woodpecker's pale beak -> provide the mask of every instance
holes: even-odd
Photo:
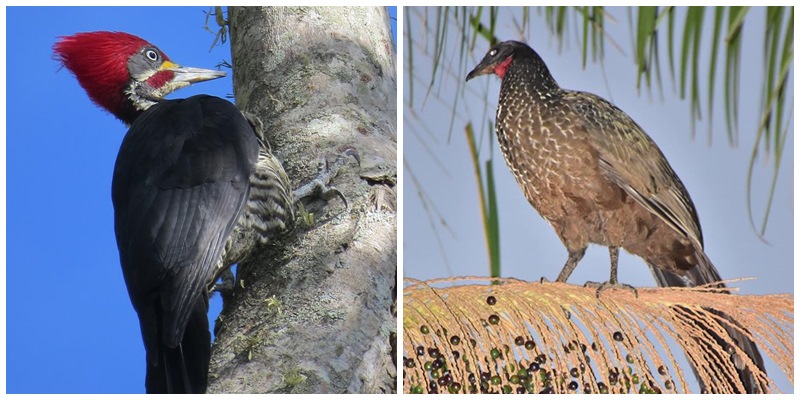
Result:
[[[176,75],[172,81],[174,83],[179,83],[184,82],[189,84],[216,79],[226,76],[225,72],[221,71],[187,67],[183,67],[173,63],[171,61],[167,61],[162,64],[161,69],[171,71]]]

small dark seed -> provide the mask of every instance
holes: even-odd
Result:
[[[493,385],[498,385],[501,383],[501,379],[500,376],[494,375],[496,376],[492,376],[490,380]]]
[[[527,340],[524,344],[526,349],[529,350],[531,350],[535,348],[535,342],[531,340]]]
[[[460,383],[456,382],[452,382],[449,386],[449,392],[452,393],[457,393],[461,391],[462,386]]]
[[[429,389],[429,393],[438,393],[438,384],[435,382],[430,382]]]
[[[440,354],[438,348],[432,347],[430,348],[428,348],[428,353],[430,357],[434,358],[438,358]]]
[[[668,371],[667,367],[666,367],[663,365],[662,365],[658,367],[658,371],[660,375],[666,375]]]
[[[468,378],[469,383],[474,385],[476,382],[476,378],[474,373],[469,373]]]
[[[424,364],[424,368],[427,372],[428,371],[432,370],[432,362],[430,361],[426,361]]]
[[[499,316],[493,314],[488,317],[489,324],[495,325],[499,323]]]
[[[652,386],[650,389],[653,394],[662,394],[662,392],[660,388],[656,386]]]
[[[443,365],[443,364],[440,359],[437,359],[433,361],[431,365],[432,370],[436,370],[440,369]]]
[[[491,378],[491,374],[487,372],[482,372],[481,371],[480,376],[481,381],[489,381]]]
[[[422,394],[424,391],[423,387],[420,385],[416,385],[412,386],[412,393],[415,394]]]
[[[492,359],[496,359],[500,357],[501,356],[501,352],[497,349],[496,348],[492,348],[490,352]]]
[[[452,353],[455,361],[458,361],[460,358],[460,352],[457,351],[453,351]]]
[[[667,380],[664,384],[665,388],[669,390],[672,390],[673,388],[673,384],[672,380]]]
[[[579,375],[578,369],[574,367],[570,369],[570,376],[574,377],[572,378],[577,378]]]
[[[515,375],[513,375],[509,377],[509,382],[516,385],[520,383],[520,379],[519,376]]]
[[[526,392],[525,388],[522,386],[520,386],[516,388],[516,393],[519,394],[525,394]]]
[[[548,386],[543,389],[543,390],[538,393],[541,394],[554,394],[555,392],[554,388],[550,386]]]
[[[521,346],[525,344],[525,339],[521,336],[517,336],[514,341],[516,346]]]
[[[487,304],[490,305],[495,305],[497,300],[496,299],[494,296],[488,296],[486,300]]]
[[[450,343],[453,345],[458,345],[460,342],[460,337],[459,337],[455,335],[450,337]]]
[[[727,345],[725,349],[728,354],[734,354],[735,350],[733,346],[729,345]]]
[[[424,346],[418,346],[416,349],[416,354],[419,356],[424,356],[425,352]]]
[[[578,382],[574,381],[571,381],[568,386],[569,390],[574,391],[578,389],[579,387],[579,386]]]
[[[442,386],[446,386],[447,385],[447,381],[446,377],[442,376],[441,376],[437,379],[437,383]]]
[[[626,355],[626,360],[629,364],[633,364],[634,362],[634,358],[631,353]]]
[[[429,328],[425,325],[423,325],[420,327],[420,331],[421,333],[426,335],[427,334],[430,332]]]
[[[621,341],[623,340],[623,336],[621,332],[617,331],[613,333],[613,339],[616,341]]]
[[[534,361],[529,365],[528,370],[531,372],[535,372],[539,370],[540,369],[540,365],[539,363]]]

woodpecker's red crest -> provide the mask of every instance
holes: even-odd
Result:
[[[193,83],[222,77],[226,73],[219,71],[182,67],[174,63],[160,49],[141,38],[127,33],[101,31],[80,33],[70,36],[65,36],[53,46],[55,58],[74,74],[93,102],[110,112],[121,120],[129,124],[143,111],[162,99],[169,93]]]

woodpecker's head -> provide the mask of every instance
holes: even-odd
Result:
[[[82,33],[63,37],[54,46],[54,57],[74,74],[93,102],[110,112],[125,123],[130,124],[145,110],[163,99],[167,94],[193,83],[222,77],[226,74],[220,71],[182,67],[171,61],[168,56],[155,46],[136,36],[120,32],[99,31]]]

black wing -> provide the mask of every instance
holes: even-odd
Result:
[[[222,99],[209,96],[195,96],[187,99],[164,101],[152,107],[135,120],[123,141],[116,163],[112,187],[112,195],[115,211],[115,229],[122,267],[131,300],[139,315],[143,338],[151,363],[158,354],[151,354],[159,341],[170,347],[176,347],[181,341],[188,318],[199,294],[203,291],[248,195],[248,181],[257,159],[258,143],[252,128],[234,105]]]

